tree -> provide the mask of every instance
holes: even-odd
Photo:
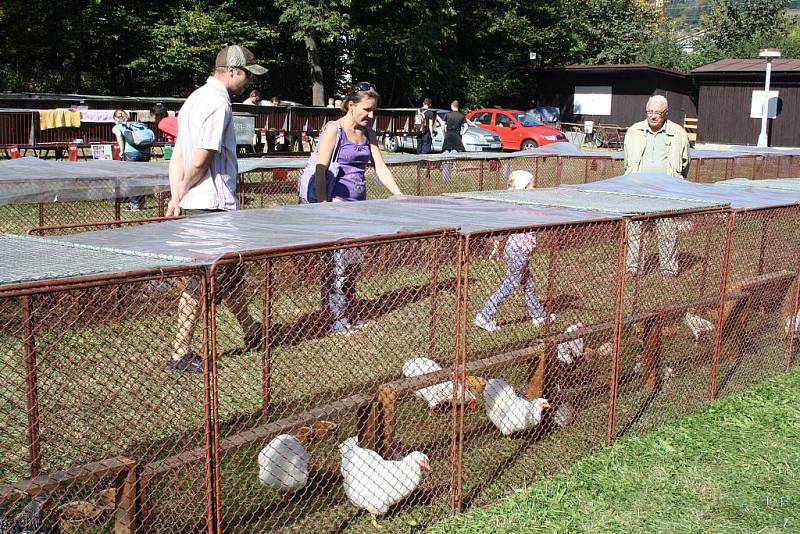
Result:
[[[657,6],[638,0],[590,0],[587,4],[586,23],[583,29],[583,36],[586,44],[583,60],[588,63],[604,64],[609,63],[633,63],[646,48],[664,22],[663,12]]]
[[[703,64],[727,57],[741,58],[756,57],[760,49],[767,47],[786,48],[785,52],[791,54],[793,39],[787,34],[792,22],[787,13],[788,0],[714,0],[709,13],[701,17],[701,28],[704,32],[703,36],[696,44],[696,53],[694,59],[695,64]]]
[[[324,80],[320,48],[321,43],[332,43],[337,36],[349,33],[349,15],[347,10],[350,5],[350,0],[322,0],[313,3],[302,0],[276,0],[275,5],[282,9],[279,22],[286,25],[292,29],[292,36],[295,40],[304,42],[306,53],[306,59],[310,72],[312,91],[312,105],[321,106],[325,104]]]

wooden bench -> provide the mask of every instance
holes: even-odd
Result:
[[[698,122],[698,118],[689,117],[685,117],[683,127],[687,134],[690,144],[692,147],[696,144],[697,136]]]

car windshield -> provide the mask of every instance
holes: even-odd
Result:
[[[528,127],[537,126],[542,126],[543,124],[534,118],[527,114],[522,112],[512,114],[522,126]]]

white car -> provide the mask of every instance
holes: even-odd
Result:
[[[471,121],[467,119],[468,129],[462,136],[462,142],[467,152],[493,151],[502,151],[501,139],[497,134],[478,127]],[[419,134],[413,133],[404,133],[400,135],[384,136],[384,148],[389,152],[396,152],[405,151],[416,152]],[[437,113],[436,126],[432,141],[432,152],[441,152],[444,139],[445,124],[443,117],[445,110],[433,110]]]

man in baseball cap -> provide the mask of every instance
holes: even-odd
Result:
[[[216,57],[214,71],[205,84],[194,91],[186,100],[178,115],[180,133],[170,162],[169,177],[171,197],[166,215],[180,215],[195,216],[237,210],[239,206],[236,184],[238,172],[236,136],[231,105],[231,96],[242,93],[250,84],[254,75],[264,74],[267,69],[255,63],[253,53],[245,47],[231,45],[222,49]],[[186,283],[178,307],[178,326],[171,354],[167,360],[167,368],[176,373],[204,373],[203,354],[192,349],[193,334],[200,316],[203,292],[199,281],[193,278]],[[215,301],[225,303],[235,315],[242,329],[244,350],[254,350],[262,344],[263,326],[249,313],[244,270],[239,266],[223,266],[215,276],[216,292]]]
[[[264,75],[268,70],[255,62],[254,54],[248,49],[244,47],[236,45],[232,45],[224,48],[218,53],[215,63],[215,67],[236,67],[244,69],[255,75]]]

